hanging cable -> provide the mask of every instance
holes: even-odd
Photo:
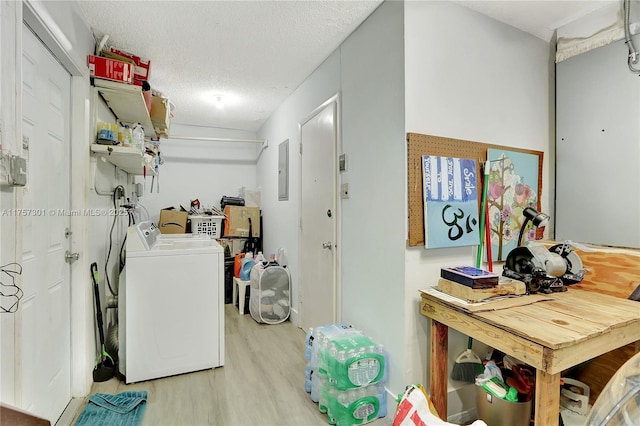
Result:
[[[16,262],[0,266],[0,313],[15,313],[18,309],[20,301],[24,294],[23,290],[15,284],[16,275],[22,275],[22,266]],[[11,283],[7,284],[3,282],[5,273]]]
[[[111,283],[109,278],[108,267],[110,256],[112,250],[113,240],[113,231],[116,223],[119,216],[117,213],[118,209],[117,204],[117,199],[118,199],[125,194],[125,188],[121,185],[117,185],[114,189],[112,201],[113,201],[113,208],[114,216],[113,220],[109,234],[109,245],[104,269],[106,282],[109,290],[113,296],[118,296],[117,292],[112,288]]]
[[[631,72],[635,73],[640,74],[640,69],[633,67],[640,61],[640,57],[632,39],[630,27],[630,0],[624,0],[623,2],[624,22],[625,42],[627,45],[629,53],[627,58],[628,66]]]

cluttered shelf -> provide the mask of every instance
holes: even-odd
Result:
[[[94,85],[99,94],[100,94],[119,121],[127,123],[140,123],[144,130],[146,136],[150,138],[157,138],[156,132],[143,95],[141,86],[95,78]]]
[[[157,173],[154,164],[154,158],[148,155],[142,154],[140,150],[134,147],[130,147],[111,145],[91,144],[91,151],[94,155],[102,157],[106,160],[129,174],[155,176]]]

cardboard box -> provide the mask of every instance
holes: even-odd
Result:
[[[186,233],[187,224],[188,216],[188,212],[175,210],[162,209],[160,213],[159,223],[158,226],[162,234],[177,234]]]
[[[88,66],[91,76],[98,78],[131,84],[133,76],[131,64],[113,59],[106,58],[92,55],[88,55]]]
[[[252,226],[252,237],[260,237],[260,209],[256,207],[236,206],[225,206],[224,212],[226,217],[224,229],[224,235],[232,236],[249,237],[249,218],[251,218]]]
[[[152,105],[150,113],[150,117],[155,130],[157,134],[162,135],[168,137],[168,133],[170,120],[170,115],[169,100],[156,96],[152,96]]]
[[[114,47],[110,47],[108,51],[109,53],[132,60],[134,64],[133,75],[133,79],[141,81],[149,80],[150,76],[150,60],[143,58],[132,53],[121,50]]]

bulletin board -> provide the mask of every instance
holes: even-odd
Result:
[[[422,174],[422,155],[428,155],[476,159],[477,181],[477,188],[481,187],[480,177],[483,163],[487,160],[487,150],[491,148],[513,151],[537,155],[539,159],[538,164],[538,190],[541,194],[542,183],[543,152],[477,142],[413,133],[407,133],[408,165],[408,220],[409,224],[408,243],[409,247],[424,245],[424,214]],[[479,209],[481,200],[479,196],[478,204]]]

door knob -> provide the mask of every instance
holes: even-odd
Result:
[[[78,260],[79,258],[79,253],[77,252],[73,252],[73,253],[67,250],[65,253],[65,260],[67,263],[71,263]]]
[[[331,250],[332,248],[332,243],[330,242],[325,242],[327,243],[323,243],[322,246],[324,249],[328,249]]]

